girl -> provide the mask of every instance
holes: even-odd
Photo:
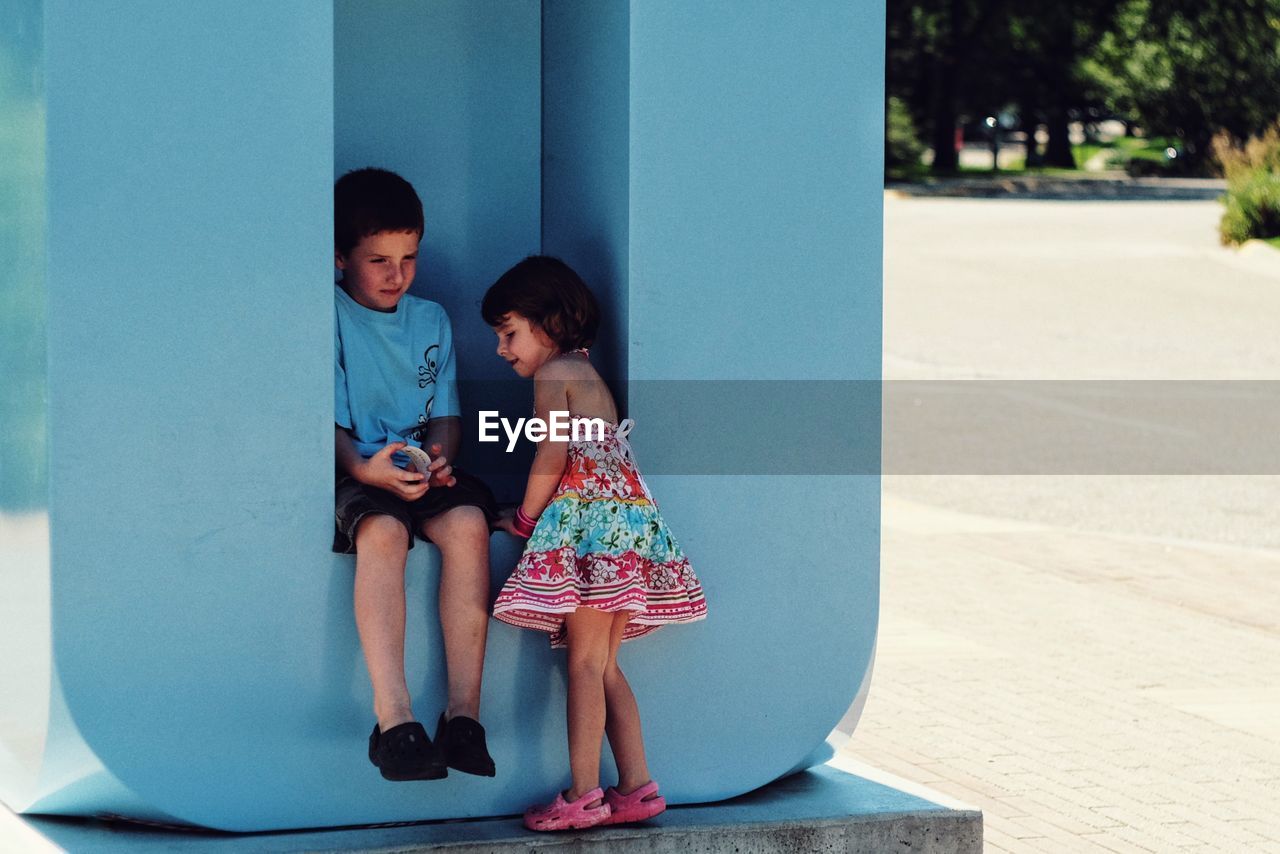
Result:
[[[665,623],[694,621],[706,616],[702,587],[659,513],[633,462],[626,436],[633,422],[617,423],[617,408],[605,383],[589,362],[587,347],[592,345],[600,314],[594,297],[574,271],[553,257],[533,256],[512,267],[485,293],[482,316],[498,335],[497,353],[522,377],[533,377],[536,416],[549,423],[553,412],[568,412],[571,419],[600,419],[608,423],[601,441],[540,441],[521,506],[499,520],[497,527],[528,540],[523,556],[498,597],[493,615],[513,625],[549,632],[552,646],[568,648],[568,735],[572,786],[546,805],[529,808],[523,821],[532,830],[556,830],[645,820],[665,810],[665,802],[647,768],[636,700],[616,660],[620,642],[649,633]],[[617,764],[619,783],[602,792],[598,785],[602,738],[606,733]]]

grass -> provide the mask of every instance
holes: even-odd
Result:
[[[1148,160],[1162,164],[1167,162],[1167,156],[1164,148],[1148,148],[1144,149],[1136,149],[1129,153],[1129,159],[1134,160]]]
[[[1162,168],[1169,164],[1165,149],[1178,147],[1178,140],[1164,137],[1141,138],[1133,137],[1121,137],[1106,143],[1087,143],[1073,146],[1073,153],[1080,167],[1100,153],[1108,152],[1106,165],[1107,169],[1124,169],[1130,161],[1138,160],[1151,162]]]
[[[1144,138],[1122,137],[1106,143],[1085,143],[1071,147],[1077,165],[1076,169],[1038,167],[1027,169],[1023,158],[1014,159],[1006,168],[999,169],[963,167],[948,176],[933,175],[928,166],[919,163],[898,165],[887,169],[885,176],[886,181],[918,183],[937,177],[1002,177],[1035,176],[1071,178],[1085,178],[1093,174],[1083,169],[1084,164],[1100,153],[1109,152],[1107,168],[1122,170],[1130,160],[1148,161],[1164,168],[1168,162],[1165,152],[1168,147],[1177,147],[1179,140],[1162,137]]]
[[[1076,169],[1037,167],[1026,169],[1024,158],[1019,157],[1001,169],[962,167],[956,172],[949,175],[934,175],[928,166],[919,163],[899,165],[889,168],[885,175],[886,181],[920,183],[936,177],[987,177],[994,178],[1028,176],[1071,178],[1086,178],[1094,174],[1083,169],[1084,164],[1100,153],[1108,153],[1107,170],[1123,170],[1131,160],[1146,161],[1156,165],[1156,175],[1170,164],[1164,151],[1170,147],[1179,147],[1178,139],[1162,137],[1141,138],[1135,137],[1121,137],[1108,142],[1088,142],[1071,147],[1077,165]]]
[[[896,165],[887,168],[885,174],[885,181],[913,183],[923,183],[931,177],[930,167],[922,163]]]
[[[1076,162],[1082,170],[1084,165],[1095,156],[1101,152],[1114,150],[1114,147],[1110,145],[1089,143],[1078,145],[1072,145],[1072,152]]]
[[[938,175],[931,172],[928,166],[922,164],[889,168],[885,174],[885,181],[890,182],[922,183],[935,178],[956,178],[973,177],[977,178],[1030,177],[1046,177],[1076,179],[1089,179],[1093,174],[1080,169],[1072,169],[1041,167],[1027,169],[1019,163],[1018,168],[997,170],[961,167],[957,172]]]

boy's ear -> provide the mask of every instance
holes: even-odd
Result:
[[[335,267],[339,270],[345,271],[346,262],[345,258],[341,252],[335,250]]]

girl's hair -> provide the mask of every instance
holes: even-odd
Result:
[[[516,264],[499,278],[488,290],[482,300],[481,311],[484,320],[491,326],[499,326],[504,315],[511,312],[521,315],[539,326],[563,352],[592,346],[599,324],[599,309],[596,299],[579,276],[568,265],[556,258],[548,256],[531,256]]]

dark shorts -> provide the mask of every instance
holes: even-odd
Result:
[[[415,534],[423,537],[422,526],[424,522],[455,507],[474,506],[482,510],[490,523],[499,517],[496,501],[489,487],[477,478],[455,467],[451,472],[457,483],[451,487],[433,487],[416,501],[408,502],[390,492],[363,484],[347,474],[339,476],[335,486],[336,512],[336,528],[333,551],[348,554],[355,553],[354,535],[360,522],[368,515],[379,514],[389,515],[401,521],[406,528],[409,548],[413,547]]]

